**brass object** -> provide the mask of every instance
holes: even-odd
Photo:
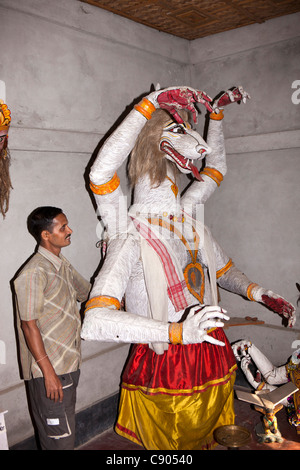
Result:
[[[225,425],[218,428],[214,431],[214,437],[217,443],[224,446],[229,448],[231,450],[236,450],[240,447],[246,445],[250,441],[251,435],[249,430],[241,426],[235,425]]]

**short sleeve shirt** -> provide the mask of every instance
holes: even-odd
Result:
[[[40,246],[37,253],[32,257],[22,270],[14,282],[16,294],[18,332],[19,336],[21,365],[24,379],[28,380],[33,377],[39,377],[43,375],[38,365],[34,360],[27,346],[21,326],[21,320],[26,321],[35,320],[41,334],[46,352],[57,375],[75,371],[81,366],[81,342],[80,338],[81,320],[77,302],[82,302],[87,299],[91,285],[88,281],[83,278],[61,254],[57,256]]]

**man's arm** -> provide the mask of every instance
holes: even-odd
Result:
[[[22,320],[21,325],[28,347],[35,360],[38,364],[43,374],[44,378],[47,398],[53,399],[56,403],[58,401],[62,402],[63,398],[63,391],[61,383],[58,377],[55,372],[53,367],[46,353],[44,345],[39,329],[36,324],[36,320],[26,321]]]
[[[74,267],[72,267],[73,285],[76,291],[77,295],[77,301],[79,302],[83,302],[87,300],[91,287],[91,286],[90,282],[85,279],[81,274],[76,271]]]

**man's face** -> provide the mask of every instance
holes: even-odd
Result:
[[[1,152],[3,148],[4,148],[8,133],[8,131],[6,130],[1,130],[0,133],[0,150]]]
[[[60,249],[71,244],[71,237],[72,231],[68,225],[68,221],[65,215],[62,213],[54,217],[51,232],[47,230],[47,236],[46,240],[47,244],[46,248],[50,251],[56,254],[60,253]]]

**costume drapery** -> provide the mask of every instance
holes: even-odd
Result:
[[[146,345],[134,345],[122,377],[121,393],[118,419],[115,428],[117,433],[142,446],[149,450],[161,449],[166,450],[192,450],[209,449],[214,446],[213,431],[220,426],[234,423],[233,392],[236,365],[232,350],[222,329],[218,328],[209,334],[227,343],[225,347],[216,346],[205,342],[193,345],[169,345],[169,349],[159,356]]]
[[[223,347],[204,342],[200,344],[184,345],[168,345],[159,350],[159,345],[153,345],[153,350],[149,345],[141,344],[134,345],[123,374],[122,381],[119,414],[115,429],[117,433],[148,449],[180,450],[207,449],[214,447],[213,430],[220,426],[234,423],[233,397],[236,363],[231,347],[222,329],[215,327],[209,334],[226,343]],[[167,241],[160,238],[158,232],[152,233],[151,218],[149,225],[139,217],[135,224],[140,234],[160,257],[167,281],[167,291],[176,311],[184,309],[191,303],[191,296],[177,262]],[[209,233],[205,236],[209,240]]]

